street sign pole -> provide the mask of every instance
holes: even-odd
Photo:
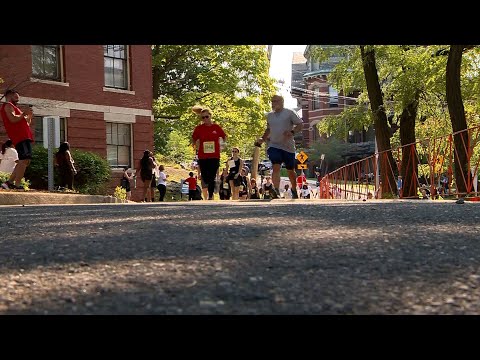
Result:
[[[54,155],[53,152],[55,144],[54,141],[55,137],[54,136],[54,124],[55,118],[51,117],[47,117],[48,124],[47,122],[48,130],[47,128],[48,134],[48,190],[53,192],[54,188],[54,166],[53,159]]]

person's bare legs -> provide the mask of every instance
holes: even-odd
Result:
[[[292,190],[294,189],[294,185],[296,190],[296,173],[294,169],[291,170],[288,170],[288,176],[290,181],[292,185]]]
[[[15,168],[11,175],[9,180],[10,182],[15,184],[15,186],[20,186],[21,180],[23,177],[26,169],[30,163],[31,159],[26,159],[24,160],[19,160],[15,167]]]
[[[272,180],[274,187],[278,193],[280,182],[280,176],[281,164],[273,164],[272,175]]]
[[[142,201],[150,202],[151,200],[149,195],[150,193],[151,179],[149,180],[144,181],[143,196],[143,197]]]
[[[235,186],[234,184],[234,180],[229,180],[230,187],[232,190],[232,200],[238,200],[239,198],[239,186]]]

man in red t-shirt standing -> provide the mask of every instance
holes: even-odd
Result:
[[[16,90],[10,89],[4,93],[6,101],[0,108],[0,115],[2,119],[8,136],[12,141],[18,153],[19,159],[8,181],[2,184],[3,189],[23,189],[20,184],[26,169],[30,163],[32,156],[32,148],[33,138],[30,126],[33,114],[32,108],[30,108],[22,112],[17,106],[19,99],[19,95]]]
[[[302,170],[300,175],[296,178],[297,185],[297,189],[301,190],[303,186],[303,185],[307,183],[307,180],[305,175],[303,171],[304,170]]]
[[[200,116],[203,123],[195,127],[192,136],[193,143],[194,143],[198,152],[198,163],[203,181],[208,185],[208,200],[213,200],[213,196],[215,188],[215,180],[217,176],[220,162],[220,138],[225,142],[226,140],[226,135],[222,128],[217,124],[213,123],[211,118],[212,114],[209,108],[194,106],[192,109],[196,114]]]

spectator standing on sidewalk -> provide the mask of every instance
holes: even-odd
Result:
[[[149,202],[153,196],[154,192],[149,193],[151,189],[153,174],[156,165],[152,155],[153,155],[149,150],[145,150],[142,158],[140,161],[139,167],[136,171],[136,174],[140,173],[140,176],[144,186],[143,191],[143,196],[144,202]]]
[[[159,169],[158,184],[157,188],[158,188],[160,195],[159,201],[163,202],[166,192],[166,183],[167,177],[170,175],[166,174],[165,173],[165,169],[164,165],[159,165]]]
[[[73,190],[74,175],[75,177],[77,171],[74,165],[74,161],[72,156],[70,152],[70,146],[68,142],[61,143],[58,151],[55,156],[56,165],[58,170],[59,178],[59,186],[63,188],[67,188]]]
[[[125,189],[126,193],[126,198],[127,200],[131,200],[131,184],[130,182],[133,178],[133,176],[129,174],[128,170],[129,168],[130,167],[126,166],[124,168],[123,176],[121,180],[121,187]]]
[[[30,107],[23,112],[17,105],[19,101],[19,94],[16,90],[10,89],[4,93],[6,101],[0,108],[0,115],[3,121],[7,135],[12,141],[18,154],[19,159],[9,179],[1,185],[5,189],[24,189],[20,184],[26,169],[31,162],[33,137],[30,127],[33,115],[33,111]]]
[[[239,198],[240,187],[242,182],[241,175],[241,169],[243,169],[243,164],[244,164],[243,160],[239,156],[239,149],[235,146],[232,150],[232,155],[227,162],[227,167],[229,172],[228,179],[230,187],[232,190],[232,200],[238,200]]]

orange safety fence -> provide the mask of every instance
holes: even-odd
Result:
[[[477,195],[478,187],[477,175],[480,158],[480,125],[465,130],[444,136],[428,138],[393,149],[375,153],[371,156],[343,166],[325,175],[322,179],[319,186],[319,199],[342,199],[353,200],[375,198],[427,198],[436,199],[440,197],[461,197]]]

